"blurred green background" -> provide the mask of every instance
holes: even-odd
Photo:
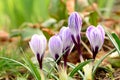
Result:
[[[33,23],[38,22],[40,22],[47,19],[49,17],[48,14],[48,5],[50,0],[0,0],[0,28],[9,29],[18,28],[21,24],[29,22]]]
[[[22,24],[29,23],[39,23],[44,21],[50,18],[51,17],[57,19],[57,21],[62,20],[60,19],[65,19],[67,17],[68,13],[66,9],[66,1],[71,1],[69,0],[0,0],[0,29],[4,29],[8,30],[16,28],[19,28]],[[99,10],[101,11],[105,11],[105,12],[104,16],[108,16],[109,18],[110,12],[111,10],[115,1],[116,0],[72,0],[75,1],[75,10],[78,11],[82,12],[85,8],[84,6],[88,6],[95,2],[96,2]],[[79,3],[79,1],[83,2],[84,3]]]

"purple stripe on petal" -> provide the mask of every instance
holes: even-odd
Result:
[[[78,20],[78,16],[79,15],[75,14],[75,27],[76,31],[79,31],[80,30],[79,27],[80,26]]]
[[[102,26],[100,25],[99,25],[96,27],[100,30],[103,42],[104,42],[105,34],[105,32]]]

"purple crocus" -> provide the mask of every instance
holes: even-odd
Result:
[[[49,50],[52,57],[56,60],[62,55],[63,45],[61,38],[57,35],[55,35],[51,37],[49,41],[49,45],[47,46],[49,46]]]
[[[79,56],[80,56],[80,60],[83,61],[82,52],[81,54],[80,45],[81,35],[80,35],[82,24],[82,19],[77,12],[75,12],[71,13],[71,15],[69,17],[68,21],[68,25],[72,34],[71,35],[72,40],[75,45],[76,49],[77,48]]]
[[[37,58],[37,59],[39,63],[40,69],[42,69],[42,61],[46,47],[47,41],[45,36],[43,35],[34,34],[31,39],[29,43],[30,47]]]
[[[63,45],[63,50],[64,56],[63,54],[64,61],[64,65],[66,68],[67,57],[69,53],[70,53],[72,49],[74,44],[73,43],[71,36],[71,32],[69,28],[70,27],[62,27],[59,33],[60,38],[62,39]]]
[[[87,28],[86,35],[90,43],[92,49],[93,55],[93,59],[95,59],[96,55],[101,48],[104,42],[105,34],[105,32],[102,26],[100,25],[96,26],[98,27],[90,26]]]
[[[78,13],[76,12],[75,12],[71,13],[71,15],[69,17],[68,21],[68,25],[71,31],[72,35],[73,42],[76,44],[79,44],[80,42],[80,35],[82,23],[82,19]]]
[[[59,35],[63,43],[63,52],[67,50],[68,49],[69,49],[73,46],[73,42],[71,36],[71,32],[69,28],[70,27],[62,27],[59,33]]]

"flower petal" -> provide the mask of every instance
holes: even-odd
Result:
[[[103,26],[98,25],[97,27],[91,26],[90,26],[87,28],[86,35],[88,39],[93,50],[93,53],[94,59],[97,53],[99,49],[100,50],[104,42],[105,33],[102,27]]]
[[[78,13],[76,12],[75,12],[71,13],[71,15],[69,17],[68,21],[68,25],[70,29],[73,34],[80,34],[82,24],[82,20]]]
[[[44,35],[42,35],[34,34],[32,37],[30,42],[29,43],[30,47],[35,55],[38,53],[41,55],[42,54],[43,54],[46,48],[47,41]]]
[[[51,56],[55,59],[56,59],[56,55],[57,53],[60,57],[61,56],[63,48],[63,44],[62,41],[58,35],[54,35],[56,36],[52,36],[49,41],[49,49]]]
[[[70,27],[62,27],[59,34],[62,40],[63,44],[63,50],[67,49],[69,47],[70,49],[72,45],[73,47],[73,42],[71,36],[71,32],[69,28]]]
[[[100,30],[103,42],[104,42],[105,34],[105,32],[102,26],[100,25],[99,25],[96,27]]]

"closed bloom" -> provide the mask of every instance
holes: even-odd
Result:
[[[68,49],[69,51],[71,47],[72,49],[73,43],[71,36],[71,32],[69,28],[70,27],[62,27],[59,33],[60,38],[62,39],[63,45],[63,51],[66,51]]]
[[[75,12],[71,13],[71,15],[69,17],[68,21],[68,25],[70,29],[72,34],[72,38],[74,38],[74,44],[75,42],[79,43],[80,39],[80,35],[82,23],[82,19],[81,18],[77,12]]]
[[[49,46],[49,50],[52,57],[56,60],[60,57],[58,56],[61,56],[63,48],[63,44],[61,38],[57,35],[53,36],[52,36],[49,41],[49,45],[47,46]]]
[[[90,43],[92,49],[93,55],[94,60],[96,56],[96,55],[101,48],[104,42],[105,34],[103,27],[100,25],[96,26],[98,27],[90,26],[88,27],[86,33],[86,35]]]
[[[35,55],[36,55],[38,61],[41,69],[42,67],[42,60],[46,47],[47,41],[45,36],[43,35],[34,34],[31,39],[29,43],[30,47]]]
[[[73,47],[73,42],[71,36],[71,32],[69,28],[70,27],[62,27],[60,31],[59,35],[62,40],[63,44],[63,50],[64,56],[63,54],[64,62],[64,67],[66,68],[67,63],[67,59],[68,55],[71,51]]]

